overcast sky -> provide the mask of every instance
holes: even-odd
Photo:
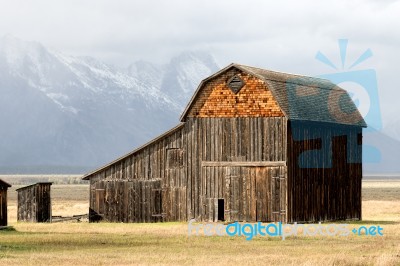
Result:
[[[400,96],[398,85],[400,50],[400,3],[396,1],[347,1],[343,0],[330,2],[324,1],[265,1],[205,0],[201,1],[155,0],[108,1],[98,0],[44,0],[26,1],[14,0],[6,1],[0,0],[0,36],[10,34],[24,40],[37,41],[48,47],[73,55],[90,55],[115,65],[123,66],[140,59],[161,63],[166,62],[172,56],[188,50],[206,50],[212,53],[221,67],[233,62],[257,66],[274,70],[311,75],[317,75],[342,71],[337,39],[349,38],[345,71],[366,49],[371,49],[374,56],[351,70],[375,69],[377,73],[381,106],[388,124],[393,114],[400,111],[398,100],[394,95]],[[339,66],[339,70],[335,70],[314,59],[318,51],[322,52],[335,64]]]

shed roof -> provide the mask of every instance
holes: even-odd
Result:
[[[1,179],[0,180],[0,187],[11,187],[11,184],[8,183]]]
[[[38,182],[34,184],[33,184],[23,187],[16,189],[16,191],[23,190],[29,188],[33,186],[42,185],[51,185],[54,183],[52,182]]]
[[[166,137],[175,132],[183,127],[184,123],[179,123],[178,125],[164,133],[155,138],[141,146],[137,148],[131,152],[120,157],[106,165],[103,166],[91,172],[84,175],[82,179],[85,180],[89,180],[92,175],[120,161],[138,152],[156,142]]]
[[[180,119],[184,121],[206,82],[233,68],[236,68],[244,72],[257,77],[263,80],[275,98],[286,117],[291,120],[323,122],[350,125],[363,127],[367,126],[363,118],[347,92],[343,89],[337,86],[328,80],[324,79],[291,74],[272,71],[243,65],[237,64],[231,64],[202,81],[184,111]]]

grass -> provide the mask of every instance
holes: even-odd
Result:
[[[15,230],[0,231],[0,265],[101,265],[162,264],[167,265],[178,264],[215,265],[241,264],[258,265],[262,264],[279,265],[400,265],[400,181],[385,182],[365,181],[363,185],[363,221],[348,223],[356,228],[362,225],[381,225],[384,229],[384,236],[380,237],[350,235],[345,237],[308,237],[302,236],[290,237],[284,241],[276,237],[256,237],[249,242],[242,237],[227,237],[187,236],[188,227],[186,223],[124,224],[120,223],[106,223],[90,224],[86,222],[77,222],[45,224],[17,223],[15,217],[16,207],[15,195],[10,191],[9,204],[10,224]],[[54,215],[69,215],[87,212],[87,185],[53,185],[52,190]]]

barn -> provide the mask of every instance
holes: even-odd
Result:
[[[10,186],[11,188],[11,185],[1,179],[0,180],[0,226],[7,226],[8,221],[7,218],[7,191]]]
[[[180,118],[180,124],[160,136],[116,160],[84,176],[83,180],[90,180],[90,221],[133,222],[186,221],[194,218],[198,221],[219,221],[308,222],[355,219],[361,219],[362,139],[362,129],[366,124],[347,92],[327,80],[277,72],[236,64],[231,64],[201,82]]]

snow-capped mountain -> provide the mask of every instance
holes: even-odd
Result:
[[[180,109],[181,109],[187,104],[201,80],[218,70],[219,68],[214,59],[209,53],[203,52],[185,52],[171,59],[169,63],[165,65],[157,65],[143,61],[139,61],[133,64],[128,67],[128,73],[132,76],[154,87],[161,89],[161,91],[173,99]]]
[[[210,66],[214,73],[218,68],[213,58],[210,54],[204,53],[184,53],[174,58],[172,58],[170,63],[165,69],[165,75],[163,75],[161,86],[162,91],[174,97],[178,102],[179,106],[183,106],[188,103],[195,90],[203,78],[210,76]]]
[[[187,52],[174,58],[166,65],[158,65],[142,61],[134,63],[126,69],[114,67],[90,57],[77,57],[50,50],[37,42],[25,42],[11,36],[4,36],[0,42],[0,169],[18,169],[42,166],[52,170],[57,166],[84,166],[90,168],[98,166],[123,154],[175,125],[181,112],[200,81],[218,69],[213,57],[203,52]]]

